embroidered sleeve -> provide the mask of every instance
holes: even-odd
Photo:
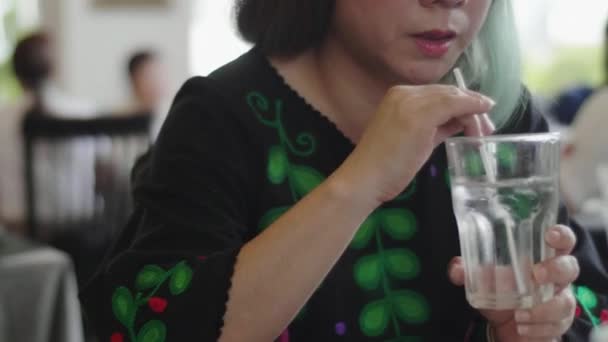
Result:
[[[222,256],[217,255],[210,258],[200,257],[172,263],[143,265],[131,279],[123,278],[124,282],[115,284],[107,288],[104,298],[107,318],[107,327],[100,335],[101,341],[118,342],[160,342],[177,340],[182,341],[193,339],[201,341],[216,341],[219,337],[219,330],[223,324],[222,317],[225,308],[235,254],[231,253]]]
[[[139,182],[135,194],[138,210],[122,233],[117,244],[101,271],[85,290],[82,296],[86,311],[102,342],[217,341],[223,322],[235,261],[241,247],[250,236],[248,211],[245,203],[252,203],[246,178],[251,175],[251,166],[247,167],[244,148],[238,137],[237,127],[222,108],[218,108],[217,100],[204,83],[204,79],[199,78],[190,81],[180,90],[164,125],[148,165],[138,174],[145,179]]]

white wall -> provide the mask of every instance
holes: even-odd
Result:
[[[169,4],[165,7],[157,8],[97,8],[93,6],[93,0],[41,0],[42,23],[53,31],[58,39],[60,68],[59,77],[62,85],[72,94],[92,100],[103,109],[113,109],[125,102],[129,94],[125,65],[131,53],[140,48],[150,48],[159,52],[168,67],[171,87],[174,91],[189,76],[189,39],[192,16],[192,4],[190,0],[168,0]]]
[[[194,8],[194,13],[195,19],[192,27],[190,39],[191,65],[191,70],[198,75],[206,75],[217,68],[234,59],[243,53],[250,49],[250,45],[241,40],[237,33],[233,12],[234,0],[196,0]]]

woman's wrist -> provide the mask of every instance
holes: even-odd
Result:
[[[521,340],[519,336],[515,327],[515,321],[510,322],[496,327],[489,323],[487,324],[486,337],[487,342],[509,342]],[[557,338],[551,341],[559,342],[563,339]]]
[[[370,213],[383,203],[378,200],[378,196],[374,193],[372,184],[366,184],[368,180],[355,174],[344,167],[339,167],[326,181],[324,185],[332,198],[343,203],[346,203],[355,210],[361,210]]]

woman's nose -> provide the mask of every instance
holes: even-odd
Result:
[[[419,0],[420,4],[425,7],[430,7],[438,5],[441,6],[453,8],[454,7],[458,7],[463,5],[469,0]]]

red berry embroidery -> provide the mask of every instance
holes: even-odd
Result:
[[[199,256],[196,258],[200,261],[205,261],[207,258],[207,256]]]
[[[577,318],[581,316],[582,312],[582,311],[581,307],[577,305],[575,311],[575,317],[577,317]]]
[[[604,324],[608,324],[608,310],[602,310],[600,314],[600,321]]]
[[[110,338],[110,342],[124,342],[124,336],[120,333],[116,332],[112,334]]]
[[[148,301],[148,305],[152,311],[156,313],[160,313],[164,312],[168,304],[166,299],[158,297],[151,297]]]

